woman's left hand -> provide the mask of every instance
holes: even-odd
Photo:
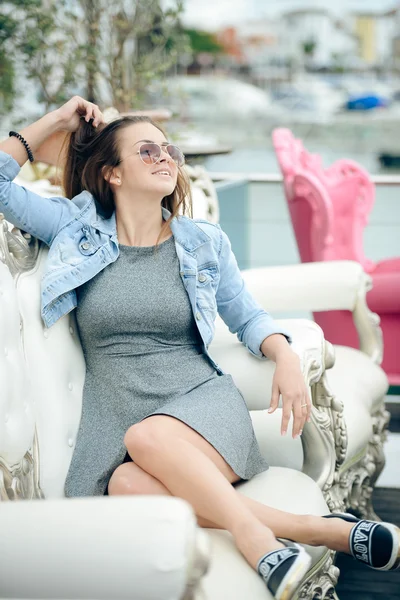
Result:
[[[311,401],[301,368],[299,357],[291,349],[276,358],[276,366],[272,386],[272,394],[270,407],[268,411],[270,413],[274,412],[278,406],[280,394],[282,397],[282,404],[283,410],[281,430],[281,434],[285,435],[287,431],[288,425],[292,411],[294,416],[292,435],[295,438],[302,433],[305,422],[310,419],[311,411]]]

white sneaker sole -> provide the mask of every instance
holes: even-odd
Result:
[[[293,596],[298,589],[299,585],[311,566],[312,560],[310,555],[306,552],[302,546],[296,544],[300,552],[294,564],[283,579],[276,592],[275,597],[276,600],[291,600]]]

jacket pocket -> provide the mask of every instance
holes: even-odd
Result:
[[[72,266],[76,266],[84,262],[85,259],[93,255],[99,250],[100,246],[93,238],[88,228],[84,227],[69,236],[67,231],[57,243],[58,255],[62,263]]]
[[[215,317],[217,312],[216,293],[220,277],[218,265],[215,263],[198,266],[196,285],[196,289],[197,303],[198,307],[204,310],[212,312]]]

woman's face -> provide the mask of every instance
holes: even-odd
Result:
[[[178,172],[178,167],[167,152],[165,147],[161,146],[161,156],[157,163],[151,164],[144,163],[140,156],[139,151],[141,144],[152,142],[160,145],[167,142],[164,134],[150,123],[138,123],[122,129],[119,141],[121,162],[118,167],[120,183],[117,177],[117,188],[133,193],[140,193],[148,195],[153,195],[161,199],[171,194],[176,187]]]

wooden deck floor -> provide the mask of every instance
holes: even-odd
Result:
[[[348,556],[344,555],[340,555],[337,559],[336,564],[340,568],[341,574],[336,589],[339,600],[400,600],[400,570],[392,572],[380,572],[369,569]],[[376,512],[382,520],[392,522],[400,527],[400,489],[386,488],[376,488],[374,492],[374,507]]]

